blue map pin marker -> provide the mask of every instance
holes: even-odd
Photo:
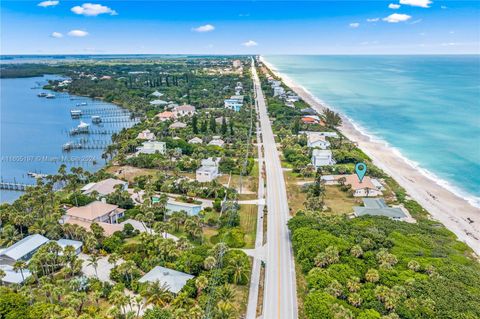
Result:
[[[366,173],[367,169],[367,167],[365,163],[357,163],[355,166],[355,172],[360,182],[361,183]]]

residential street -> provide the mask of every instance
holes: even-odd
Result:
[[[297,318],[296,280],[292,249],[287,224],[289,213],[285,182],[279,156],[267,111],[263,94],[258,76],[254,68],[253,74],[263,140],[267,184],[266,191],[266,202],[268,210],[267,240],[266,249],[266,264],[265,287],[263,301],[263,318],[268,319],[280,318],[291,319]]]

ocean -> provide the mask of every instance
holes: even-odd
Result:
[[[68,152],[64,152],[62,146],[68,142],[82,142],[86,145],[102,146],[111,141],[111,132],[117,132],[126,126],[131,126],[134,122],[117,122],[121,119],[129,120],[129,112],[124,116],[117,116],[122,109],[113,104],[85,97],[72,96],[67,93],[57,93],[40,89],[50,79],[61,79],[57,76],[50,75],[41,77],[6,79],[0,79],[1,94],[0,101],[0,153],[1,157],[0,168],[0,177],[3,182],[12,182],[30,184],[34,184],[36,180],[27,174],[30,172],[44,174],[52,174],[57,172],[61,164],[66,164],[68,168],[80,166],[89,171],[95,171],[104,166],[105,162],[102,158],[103,149],[78,149]],[[79,119],[72,119],[70,115],[70,109],[81,109],[95,115],[95,109],[103,109],[116,110],[109,113],[110,117],[102,116],[102,119],[110,122],[97,125],[91,123],[91,114],[80,119],[90,124],[90,131],[109,134],[95,134],[70,136],[69,131],[81,123]],[[0,202],[11,202],[20,196],[21,192],[5,190],[0,190]],[[39,92],[54,93],[57,98],[51,99],[37,96]]]
[[[444,187],[465,198],[473,205],[480,207],[480,55],[430,56],[272,56],[263,57],[279,72],[292,80],[332,108],[348,117],[359,129],[373,138],[384,141],[416,169],[431,177]]]

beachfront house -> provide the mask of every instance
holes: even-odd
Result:
[[[158,266],[156,266],[137,281],[140,283],[153,283],[158,281],[160,284],[166,286],[167,290],[174,294],[178,294],[185,285],[186,285],[187,281],[194,278],[194,276],[178,271],[169,268]]]
[[[318,116],[314,115],[306,115],[301,118],[301,119],[304,124],[320,124],[321,122],[320,118]]]
[[[167,202],[166,207],[167,211],[171,213],[172,212],[184,211],[190,216],[195,216],[199,214],[203,207],[199,204],[187,203],[176,201],[173,199],[169,199]]]
[[[324,150],[328,148],[330,145],[330,144],[323,135],[311,134],[307,136],[307,147],[312,148],[319,148]]]
[[[374,198],[376,199],[368,198],[363,199],[364,206],[357,206],[352,208],[354,209],[353,216],[358,217],[367,215],[374,216],[384,216],[394,220],[406,221],[410,220],[407,215],[401,207],[389,207],[385,202],[383,198]]]
[[[219,166],[220,158],[216,158],[214,159],[210,157],[201,161],[201,166],[200,168],[196,170],[196,180],[199,182],[210,182],[219,176]]]
[[[280,86],[276,86],[272,89],[274,89],[273,96],[280,96],[284,94],[285,92],[284,88]]]
[[[161,154],[165,154],[166,150],[166,144],[165,142],[155,141],[148,141],[141,144],[143,145],[137,148],[137,155],[140,154],[153,154],[157,153]]]
[[[122,189],[127,191],[128,186],[128,182],[113,178],[109,178],[101,181],[89,183],[83,187],[81,189],[82,194],[88,195],[94,193],[92,192],[97,192],[99,196],[106,196],[114,192],[118,184]]]
[[[193,144],[202,144],[203,142],[203,140],[202,139],[198,137],[195,137],[191,139],[188,142],[188,143]]]
[[[333,138],[338,138],[338,134],[335,132],[325,132],[307,131],[299,131],[300,136],[302,134],[308,135],[307,136],[307,137],[310,135],[316,135]]]
[[[150,131],[151,130],[145,129],[147,130],[144,130],[137,135],[137,139],[148,140],[155,140],[156,138],[155,134]]]
[[[326,185],[340,185],[338,184],[350,185],[353,192],[353,197],[372,197],[381,196],[383,187],[379,181],[375,179],[370,178],[369,176],[365,176],[362,180],[362,182],[360,182],[356,174],[351,174],[347,175],[325,175],[320,178],[325,182]],[[379,189],[378,184],[380,184],[380,188]]]
[[[317,168],[323,166],[327,166],[336,164],[333,158],[332,152],[329,150],[314,149],[312,153],[311,163]]]
[[[175,119],[175,114],[173,112],[167,111],[163,111],[165,112],[157,113],[155,117],[159,119],[159,120],[163,122],[168,120],[172,120]]]
[[[12,245],[5,249],[0,251],[0,265],[8,265],[12,266],[18,261],[27,261],[31,259],[31,258],[40,247],[49,241],[49,239],[39,234],[33,234],[35,235],[30,235],[24,238]]]
[[[123,231],[123,225],[118,224],[120,219],[124,216],[125,210],[120,208],[116,205],[108,204],[103,201],[95,201],[87,205],[79,207],[73,207],[67,210],[65,214],[62,218],[61,223],[76,224],[90,231],[91,224],[96,223],[102,227],[107,235],[111,235],[116,231]]]
[[[189,105],[180,105],[182,106],[177,106],[173,108],[172,112],[174,113],[175,117],[186,116],[192,116],[196,113],[196,109],[195,106]]]

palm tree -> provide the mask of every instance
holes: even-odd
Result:
[[[339,114],[329,109],[324,109],[323,113],[323,117],[327,126],[331,128],[334,128],[341,125],[342,124],[342,120]]]
[[[325,291],[329,294],[335,297],[338,297],[342,295],[343,291],[343,287],[337,280],[333,280],[328,287],[325,288]]]
[[[234,307],[230,301],[223,301],[223,300],[218,302],[216,307],[215,309],[215,313],[214,318],[217,319],[231,319],[236,318],[236,311]]]
[[[87,266],[92,266],[94,269],[96,277],[98,278],[97,267],[98,269],[98,262],[100,258],[96,255],[92,255],[88,258],[87,262],[88,262]]]
[[[204,288],[207,287],[208,283],[208,279],[204,276],[199,276],[195,281],[195,285],[197,289],[197,295],[200,295]]]
[[[237,258],[232,258],[229,262],[228,269],[232,274],[233,279],[233,283],[238,284],[245,283],[248,279],[249,270],[245,263],[243,259],[236,257]]]
[[[206,270],[210,270],[214,268],[215,267],[217,262],[214,256],[208,256],[204,261],[204,265],[203,265]]]
[[[369,269],[365,275],[365,279],[366,281],[374,283],[377,282],[380,278],[378,271],[375,269]]]
[[[114,252],[110,254],[108,258],[108,262],[114,265],[115,268],[117,265],[117,263],[120,259],[120,255]]]
[[[363,301],[363,300],[359,294],[357,293],[353,293],[348,296],[348,302],[355,307],[359,307]]]
[[[168,287],[165,283],[160,283],[157,279],[157,281],[147,284],[141,294],[146,300],[146,304],[149,305],[151,304],[156,306],[163,307],[167,306],[171,302],[173,298],[172,294],[169,292]]]
[[[358,258],[362,256],[363,254],[363,250],[360,245],[354,245],[351,249],[350,251],[351,255]]]
[[[231,285],[226,285],[228,284],[221,286],[215,291],[216,296],[220,299],[218,300],[226,301],[230,301],[234,299],[235,297],[235,291]]]
[[[195,305],[194,307],[190,308],[190,310],[188,312],[188,317],[186,318],[195,319],[202,319],[204,315],[204,311],[202,309],[199,305]]]
[[[23,270],[27,268],[27,264],[26,262],[22,260],[19,260],[15,262],[13,266],[13,270],[17,272],[20,271],[22,278],[22,282],[26,280],[25,279],[24,275]]]
[[[410,260],[408,263],[408,268],[411,270],[416,272],[420,270],[421,266],[419,262],[415,260]]]
[[[6,275],[5,271],[2,269],[0,269],[0,285],[3,285],[3,279]]]
[[[353,277],[347,280],[347,287],[349,291],[353,293],[359,291],[361,287],[360,280],[358,277]]]

